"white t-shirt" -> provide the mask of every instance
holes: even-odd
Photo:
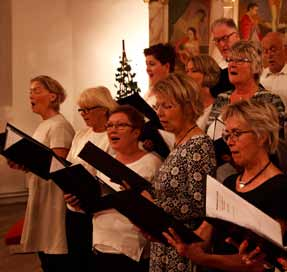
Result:
[[[106,132],[94,132],[92,128],[87,128],[77,132],[73,140],[71,148],[69,153],[67,157],[67,160],[74,164],[81,164],[94,176],[96,175],[97,171],[96,169],[85,161],[78,157],[78,155],[83,148],[85,144],[89,141],[106,152],[110,153],[110,154],[114,153],[112,151],[109,147],[109,143],[108,139],[107,134]]]
[[[105,253],[124,254],[136,261],[139,261],[144,250],[148,243],[136,226],[131,223],[128,218],[121,214],[116,209],[111,209],[103,211],[94,214],[93,221],[93,244],[95,249]],[[161,160],[156,156],[151,153],[148,153],[140,159],[132,163],[125,165],[149,181],[152,180],[158,169],[161,164]],[[109,180],[109,178],[101,173],[97,174],[102,180],[106,179]]]
[[[63,254],[67,253],[67,246],[65,226],[65,217],[66,205],[63,196],[63,192],[54,182],[41,179],[41,178],[31,173],[27,173],[27,181],[29,193],[21,242],[22,248],[24,252],[37,252],[41,251],[48,254]],[[33,138],[42,143],[50,148],[65,148],[69,149],[74,135],[74,130],[68,121],[60,114],[42,121],[34,133]]]

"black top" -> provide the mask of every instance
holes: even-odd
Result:
[[[273,177],[258,187],[248,192],[244,192],[244,193],[236,191],[236,181],[238,174],[229,177],[224,181],[224,185],[244,199],[264,212],[270,216],[275,219],[277,218],[282,219],[287,219],[287,207],[286,203],[287,195],[287,176],[283,174],[279,174]]]
[[[218,94],[234,89],[234,85],[230,83],[228,75],[228,70],[226,67],[225,69],[221,69],[220,77],[218,82],[215,86],[210,89],[212,96],[216,98]]]

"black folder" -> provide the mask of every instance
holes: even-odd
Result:
[[[140,137],[140,141],[151,140],[153,143],[153,151],[159,154],[161,157],[166,158],[170,152],[169,148],[167,144],[157,129],[162,129],[162,126],[158,117],[156,113],[152,107],[137,93],[131,95],[124,98],[119,99],[117,102],[121,105],[127,104],[133,106],[145,116],[150,120],[145,123],[142,133]]]
[[[98,201],[101,195],[101,182],[99,178],[92,175],[85,169],[83,165],[79,164],[69,166],[53,172],[51,172],[50,177],[65,193],[69,193],[76,196],[80,201],[80,205],[83,210],[87,212],[93,212],[98,209]]]
[[[226,126],[225,125],[222,120],[221,120],[218,118],[216,118],[212,132],[209,128],[208,133],[209,137],[210,136],[213,141],[215,152],[217,164],[217,166],[219,166],[227,162],[223,160],[223,156],[226,155],[232,156],[229,148],[227,144],[220,135],[220,137],[218,137],[218,131],[216,130],[222,130],[222,126]]]
[[[177,231],[184,241],[188,243],[191,242],[200,241],[201,239],[195,235],[192,231],[184,226],[184,224],[177,220],[172,216],[164,212],[164,210],[160,208],[139,194],[139,192],[151,186],[149,182],[102,150],[94,145],[89,141],[84,147],[79,154],[79,157],[86,161],[107,176],[114,182],[123,185],[123,181],[127,182],[131,187],[131,190],[126,190],[109,194],[101,198],[99,202],[99,209],[114,208],[127,217],[136,225],[162,242],[167,243],[166,239],[162,235],[162,231],[167,231],[168,227],[173,227]]]
[[[139,140],[144,142],[146,140],[151,140],[153,144],[153,146],[152,150],[158,154],[163,158],[165,158],[169,155],[170,151],[170,150],[167,144],[160,133],[159,132],[157,128],[149,121],[150,122],[146,122],[144,126],[140,137]]]
[[[281,230],[278,224],[267,215],[222,184],[208,176],[207,180],[206,195],[206,221],[213,225],[222,235],[220,236],[231,237],[239,243],[239,244],[245,240],[248,240],[250,249],[255,249],[255,246],[260,246],[262,252],[266,253],[268,261],[274,265],[280,267],[276,262],[277,257],[287,257],[287,251],[282,244],[274,238],[274,234],[278,238],[282,237]],[[216,186],[212,186],[213,183]]]
[[[278,264],[277,259],[279,257],[287,258],[287,250],[277,244],[272,242],[264,237],[260,236],[252,231],[248,229],[235,224],[230,222],[219,219],[211,218],[206,218],[206,221],[213,225],[220,233],[224,233],[226,238],[230,237],[239,244],[246,240],[248,241],[248,250],[253,250],[257,246],[259,246],[262,252],[266,253],[266,260],[273,265],[280,269],[280,264]]]
[[[127,104],[132,106],[134,107],[148,118],[153,125],[157,128],[162,129],[162,126],[158,117],[156,113],[152,107],[137,93],[135,93],[133,94],[128,96],[120,99],[118,100],[117,101],[118,104],[123,105]]]
[[[90,142],[85,144],[85,145],[78,155],[79,157],[87,162],[95,168],[103,173],[107,176],[111,178],[112,181],[119,184],[124,186],[124,181],[128,183],[130,187],[134,190],[141,191],[150,187],[152,185],[142,177],[126,166],[111,156],[107,153]]]
[[[168,244],[166,238],[162,234],[163,231],[167,232],[169,227],[173,227],[178,234],[185,243],[189,243],[202,241],[202,239],[198,236],[190,229],[188,228],[181,222],[165,212],[164,210],[134,191],[132,190],[126,190],[111,194],[106,196],[102,198],[102,202],[112,203],[115,209],[125,216],[131,220],[131,222],[155,238],[162,243]]]
[[[0,153],[8,159],[9,159],[20,165],[22,165],[27,169],[40,177],[44,179],[49,179],[50,174],[50,167],[52,158],[55,157],[66,165],[70,164],[65,160],[56,155],[52,150],[43,144],[39,142],[15,127],[8,123],[7,124],[5,133],[1,134],[0,141]],[[15,142],[12,138],[18,138]],[[11,140],[12,142],[8,147],[8,144]]]

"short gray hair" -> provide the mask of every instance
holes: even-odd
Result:
[[[261,45],[259,42],[251,41],[245,41],[241,40],[237,42],[231,47],[231,57],[242,57],[246,58],[250,60],[252,73],[254,74],[254,78],[257,83],[259,83],[260,76],[263,70],[262,49]]]
[[[178,103],[181,107],[186,115],[191,121],[195,121],[203,114],[204,108],[198,85],[195,81],[186,75],[182,73],[170,73],[166,78],[157,82],[154,87],[153,90],[155,94],[161,94],[166,96]],[[191,109],[192,113],[192,116],[189,114]]]
[[[223,18],[220,18],[214,21],[211,26],[211,30],[213,33],[214,28],[217,26],[221,25],[225,25],[230,28],[235,30],[237,33],[238,29],[235,22],[232,18],[227,18],[221,17]]]
[[[251,100],[243,100],[230,104],[223,108],[222,117],[223,121],[226,121],[228,118],[236,116],[237,117],[249,125],[252,131],[256,134],[257,138],[261,138],[264,134],[267,135],[267,139],[265,143],[265,147],[268,154],[274,153],[277,149],[278,144],[279,140],[279,119],[278,112],[272,104],[268,103],[264,103],[250,99]]]
[[[110,111],[112,111],[116,106],[117,108],[117,104],[115,101],[112,97],[110,92],[109,89],[103,86],[96,86],[98,87],[94,87],[86,89],[81,93],[78,99],[78,105],[83,108],[90,108],[96,106],[100,106],[106,108]]]

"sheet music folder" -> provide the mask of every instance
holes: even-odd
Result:
[[[12,125],[7,122],[5,133],[2,133],[0,139],[0,152],[2,155],[18,164],[23,166],[30,171],[44,179],[49,179],[50,173],[50,168],[51,162],[53,157],[67,165],[70,164],[69,163],[55,154],[51,149],[46,146]]]
[[[79,164],[75,164],[77,165],[72,165],[67,167],[63,166],[63,168],[50,173],[50,177],[65,193],[69,193],[75,195],[80,201],[81,208],[87,212],[93,212],[98,208],[98,201],[101,195],[101,181],[96,177],[92,175],[85,169],[83,165]]]
[[[217,228],[220,232],[225,233],[227,238],[229,236],[241,243],[245,239],[247,239],[252,247],[259,245],[263,252],[267,254],[268,259],[272,264],[276,265],[276,258],[281,256],[283,257],[287,257],[287,250],[283,247],[281,227],[279,223],[245,200],[219,182],[208,175],[207,179],[206,196],[206,220]]]
[[[95,168],[100,171],[107,176],[110,177],[113,182],[123,185],[123,181],[125,181],[130,185],[132,189],[141,191],[151,186],[149,182],[129,168],[96,146],[92,143],[88,141],[78,155],[79,157],[87,162]]]
[[[129,96],[122,98],[116,101],[121,105],[127,104],[134,107],[150,120],[145,123],[142,133],[140,137],[140,141],[151,140],[153,143],[153,151],[159,154],[161,157],[166,158],[170,152],[169,148],[167,144],[161,135],[158,131],[158,129],[163,129],[159,119],[156,113],[152,107],[137,93],[136,93]]]
[[[185,243],[189,243],[202,241],[202,239],[198,236],[191,230],[184,225],[184,224],[165,212],[162,208],[160,208],[150,201],[144,197],[137,193],[132,190],[126,190],[111,194],[103,197],[101,201],[113,203],[114,208],[131,220],[131,222],[163,243],[167,245],[167,240],[162,234],[163,231],[167,231],[169,227],[173,227],[178,234]]]

